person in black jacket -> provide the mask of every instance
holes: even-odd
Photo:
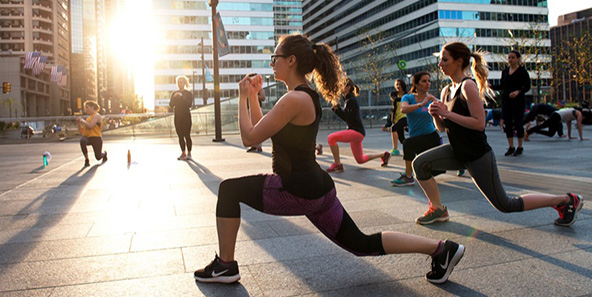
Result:
[[[525,93],[529,91],[531,87],[530,77],[526,69],[520,65],[520,60],[521,56],[518,51],[514,50],[508,54],[508,59],[509,67],[505,68],[502,72],[500,85],[490,85],[491,89],[501,91],[502,95],[502,117],[504,121],[505,129],[509,147],[504,156],[514,155],[515,156],[521,155],[523,151],[522,142],[523,144],[524,130],[522,123],[524,117],[525,105]],[[515,149],[513,140],[514,134],[514,130],[518,139],[518,147]]]
[[[191,159],[192,141],[190,135],[192,123],[190,109],[192,105],[193,98],[192,93],[186,89],[189,85],[187,76],[177,76],[176,81],[179,90],[173,92],[170,101],[169,106],[174,109],[174,123],[177,134],[179,138],[179,142],[182,153],[177,159],[180,160],[184,160]]]
[[[360,89],[352,80],[348,78],[344,91],[345,99],[343,110],[339,104],[333,105],[333,110],[340,118],[346,122],[347,126],[346,130],[335,132],[329,135],[327,139],[334,158],[334,163],[326,170],[329,172],[341,172],[344,170],[340,158],[339,147],[337,142],[342,142],[349,143],[354,157],[358,164],[362,164],[377,158],[381,158],[382,162],[381,166],[387,166],[390,157],[390,153],[385,151],[384,153],[372,154],[364,155],[363,150],[362,143],[365,137],[365,129],[362,122],[359,106],[356,97],[358,96]]]

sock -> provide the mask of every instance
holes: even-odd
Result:
[[[433,257],[437,255],[438,255],[443,252],[444,248],[444,246],[443,241],[440,240],[436,249],[430,256]]]

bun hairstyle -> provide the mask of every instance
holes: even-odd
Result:
[[[355,97],[359,96],[360,90],[361,90],[359,86],[355,84],[351,78],[347,78],[346,81],[346,87],[350,86],[350,91],[348,94],[344,94],[347,95],[352,92]]]
[[[309,81],[313,80],[318,90],[326,101],[334,105],[338,103],[343,90],[346,84],[345,77],[339,60],[330,47],[326,43],[314,44],[307,37],[300,34],[293,34],[280,37],[278,43],[283,55],[296,57],[297,65],[297,73],[306,77]]]
[[[410,93],[417,93],[417,85],[421,79],[422,77],[426,75],[430,77],[430,73],[425,71],[422,71],[415,73],[412,78],[412,85],[410,91]]]
[[[88,106],[92,107],[95,111],[98,111],[100,108],[99,104],[92,100],[88,100],[84,102],[84,106]]]
[[[521,56],[520,52],[516,50],[512,50],[510,53],[516,54],[515,55],[519,60],[521,57]]]
[[[487,63],[483,56],[484,52],[482,51],[472,52],[467,45],[461,42],[453,42],[445,45],[442,50],[447,52],[454,60],[461,59],[463,60],[462,67],[463,71],[470,66],[470,58],[472,57],[474,60],[471,67],[471,71],[476,80],[482,102],[486,102],[485,95],[489,95],[493,98],[493,91],[489,87],[487,82],[488,72],[488,68]]]

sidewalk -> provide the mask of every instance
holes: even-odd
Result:
[[[83,159],[76,139],[63,142],[0,145],[0,296],[454,296],[582,296],[592,294],[592,146],[592,142],[535,136],[526,144],[523,157],[505,157],[505,136],[495,128],[488,128],[487,135],[495,153],[506,190],[515,195],[535,191],[562,193],[568,191],[581,192],[586,200],[575,224],[568,228],[552,225],[558,213],[550,208],[508,215],[496,211],[479,192],[469,177],[457,177],[452,171],[438,178],[443,199],[450,211],[450,222],[426,226],[416,225],[413,220],[427,210],[427,200],[418,186],[395,188],[389,184],[405,166],[401,157],[393,157],[387,168],[381,168],[379,160],[362,165],[356,164],[347,146],[341,146],[345,172],[333,175],[340,199],[361,230],[367,233],[391,230],[444,239],[449,238],[466,245],[467,251],[446,285],[437,286],[426,282],[422,276],[430,269],[430,260],[421,255],[393,255],[358,258],[342,250],[324,237],[304,217],[276,217],[262,214],[243,205],[236,255],[242,278],[239,284],[227,285],[195,283],[192,272],[211,262],[217,249],[215,209],[218,186],[223,179],[251,174],[271,172],[271,142],[264,142],[264,154],[246,154],[238,135],[224,135],[226,142],[214,143],[211,136],[194,136],[193,162],[176,161],[179,151],[176,138],[106,139],[104,147],[109,153],[109,161],[102,166],[91,158],[91,167],[82,168]],[[367,152],[379,152],[390,148],[390,135],[377,129],[369,129],[364,145]],[[317,140],[326,146],[318,161],[324,169],[333,162],[326,141],[327,131],[321,131]],[[50,151],[53,157],[48,167],[43,169],[41,156],[44,151]],[[592,138],[592,127],[585,126],[584,137]],[[132,165],[127,165],[127,149],[132,153]]]

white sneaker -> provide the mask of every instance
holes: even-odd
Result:
[[[177,158],[177,160],[186,160],[189,158],[187,156],[182,154],[182,155]]]

